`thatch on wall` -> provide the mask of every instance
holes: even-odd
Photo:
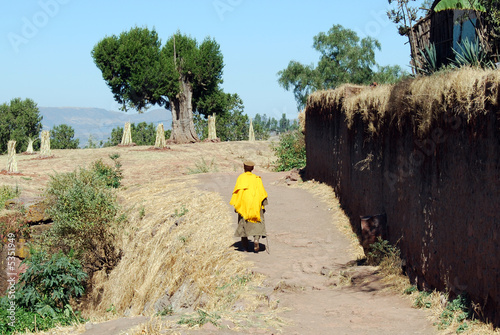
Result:
[[[333,109],[340,107],[346,118],[348,125],[351,125],[356,114],[360,114],[367,127],[368,133],[377,133],[383,122],[395,123],[400,127],[402,121],[407,115],[417,113],[416,117],[411,118],[413,128],[422,136],[428,132],[433,121],[437,119],[438,114],[448,111],[452,108],[454,113],[465,116],[467,120],[471,120],[475,114],[484,112],[488,106],[498,104],[500,89],[500,71],[465,68],[458,71],[450,71],[436,74],[432,76],[424,76],[404,81],[394,85],[379,85],[374,87],[366,86],[344,85],[335,90],[319,91],[309,96],[308,106],[328,106]]]

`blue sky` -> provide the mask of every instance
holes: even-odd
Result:
[[[361,37],[371,36],[381,42],[382,50],[376,54],[377,62],[382,65],[400,65],[409,70],[409,49],[405,38],[398,35],[396,27],[385,14],[390,4],[385,0],[320,1],[316,0],[301,1],[225,0],[149,0],[145,1],[119,0],[5,0],[0,2],[0,103],[7,102],[16,97],[31,98],[41,107],[92,107],[119,110],[90,54],[93,47],[104,36],[117,35],[135,26],[155,28],[163,42],[178,30],[201,41],[207,36],[214,38],[220,45],[224,58],[224,90],[229,93],[238,93],[244,102],[246,113],[250,116],[260,113],[279,119],[284,112],[290,118],[296,118],[297,109],[293,94],[280,87],[277,82],[277,72],[287,67],[290,59],[306,64],[316,64],[320,55],[312,47],[313,37],[320,32],[326,32],[336,23],[353,30]]]

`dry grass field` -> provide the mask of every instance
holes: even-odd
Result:
[[[52,150],[53,157],[42,159],[35,155],[17,154],[19,172],[15,174],[0,174],[0,184],[19,188],[22,199],[40,196],[52,174],[72,171],[100,159],[111,166],[110,154],[119,154],[123,173],[122,187],[117,192],[122,214],[127,218],[116,228],[117,244],[123,251],[123,257],[117,267],[107,275],[103,272],[95,274],[92,284],[93,290],[81,306],[92,327],[82,325],[57,329],[35,334],[113,334],[109,327],[128,326],[126,334],[265,334],[272,333],[307,334],[320,333],[325,329],[348,331],[352,334],[432,334],[437,333],[425,313],[411,307],[411,303],[388,289],[390,285],[377,278],[378,269],[347,266],[362,256],[362,251],[337,200],[328,186],[314,182],[298,183],[291,187],[283,185],[283,173],[272,173],[274,157],[270,141],[248,142],[200,143],[184,145],[171,145],[169,149],[155,150],[150,147],[117,147],[96,149]],[[271,252],[252,253],[236,252],[232,246],[235,223],[227,198],[236,177],[241,171],[241,161],[252,159],[257,165],[255,173],[262,176],[270,197],[270,225]],[[218,328],[209,323],[201,327],[201,318],[220,322]],[[179,319],[194,323],[194,328],[178,324]],[[7,155],[1,155],[0,168],[7,165]],[[485,328],[476,334],[495,334]]]

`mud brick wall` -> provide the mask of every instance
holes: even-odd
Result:
[[[388,240],[400,247],[406,271],[412,281],[422,289],[450,290],[452,295],[467,292],[472,301],[481,306],[484,319],[500,326],[500,113],[497,106],[476,115],[472,121],[456,114],[452,109],[435,120],[426,136],[417,136],[410,115],[398,126],[388,117],[375,135],[369,135],[366,125],[358,114],[350,128],[346,123],[341,100],[337,106],[322,106],[309,102],[306,111],[306,135],[307,165],[305,171],[306,178],[324,182],[333,187],[356,232],[360,235],[360,216],[387,213]]]

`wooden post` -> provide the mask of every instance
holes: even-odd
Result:
[[[216,131],[215,120],[216,122],[215,116],[215,112],[211,117],[209,114],[208,119],[208,139],[210,140],[214,140],[217,138],[216,135]]]
[[[126,146],[127,146],[132,144],[131,131],[131,127],[130,122],[126,122],[122,138],[121,145]]]
[[[253,126],[252,119],[250,118],[249,135],[249,140],[250,142],[254,142],[255,140],[255,138]]]
[[[16,151],[15,147],[16,145],[16,141],[12,140],[8,142],[8,157],[7,168],[7,172],[11,173],[15,173],[19,170],[17,168]]]
[[[160,123],[157,127],[156,134],[156,138],[154,147],[162,149],[163,148],[166,146],[165,133],[163,123]]]
[[[51,155],[50,142],[50,132],[48,131],[42,131],[41,136],[41,144],[40,155],[43,157],[47,157]]]

